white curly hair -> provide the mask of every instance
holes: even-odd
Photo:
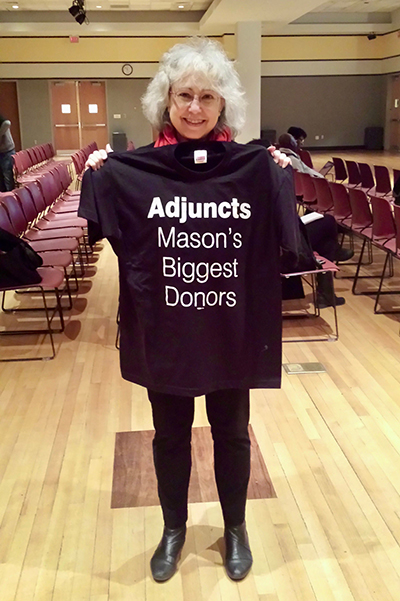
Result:
[[[233,62],[229,60],[225,52],[220,44],[204,37],[189,38],[185,43],[176,44],[162,56],[158,72],[150,83],[142,99],[142,106],[144,115],[155,129],[160,132],[164,129],[165,125],[170,123],[168,110],[169,94],[172,85],[181,82],[187,77],[192,75],[199,76],[201,81],[207,80],[209,88],[218,93],[225,101],[225,105],[218,120],[216,127],[219,131],[227,127],[231,130],[233,139],[242,129],[245,122],[246,105],[245,94]]]

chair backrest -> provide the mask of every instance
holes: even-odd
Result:
[[[332,157],[332,159],[334,166],[335,176],[335,180],[338,181],[342,182],[347,179],[348,175],[347,173],[345,164],[343,160],[339,157]]]
[[[21,156],[19,152],[18,152],[11,156],[14,164],[14,168],[15,176],[18,177],[18,176],[23,174],[24,170],[24,166],[22,160],[21,161]]]
[[[83,168],[82,163],[82,158],[79,152],[79,151],[73,154],[72,154],[71,158],[75,169],[76,175],[78,175],[82,172]]]
[[[15,235],[19,235],[19,232],[15,230],[10,220],[6,207],[1,202],[2,197],[0,194],[0,227],[10,233]]]
[[[6,209],[10,220],[14,230],[15,235],[19,235],[26,231],[28,226],[28,222],[25,216],[17,199],[12,192],[4,195],[1,200],[3,205]]]
[[[395,185],[400,176],[400,170],[396,169],[393,169],[393,185]]]
[[[396,237],[396,230],[391,203],[385,198],[381,196],[370,196],[371,202],[373,218],[373,225],[372,234],[374,239],[379,240],[388,240]]]
[[[331,210],[333,207],[333,199],[329,185],[328,181],[324,178],[313,178],[316,191],[317,202],[316,209],[321,212],[325,212]]]
[[[400,206],[395,204],[393,206],[394,213],[394,217],[396,229],[396,242],[397,254],[399,254],[400,256]]]
[[[47,175],[49,180],[51,179],[53,182],[53,193],[54,193],[56,198],[57,198],[62,194],[64,190],[58,170],[54,168],[53,168],[45,175]]]
[[[38,163],[37,158],[34,152],[33,148],[29,148],[25,150],[25,151],[29,157],[31,164],[32,167]]]
[[[60,164],[56,165],[54,169],[56,173],[58,173],[62,186],[62,187],[64,191],[68,189],[72,181],[72,179],[70,173],[66,164],[64,163],[58,163]]]
[[[34,164],[34,156],[29,154],[28,150],[25,150],[25,149],[20,151],[22,155],[22,159],[24,164],[24,170],[27,170],[31,168]]]
[[[80,152],[83,157],[85,163],[88,157],[91,153],[91,145],[88,145],[86,146],[80,150]]]
[[[385,195],[392,191],[392,187],[388,168],[386,166],[378,165],[374,165],[375,178],[376,182],[376,192]]]
[[[366,193],[362,190],[355,188],[349,188],[349,199],[352,211],[352,220],[351,227],[360,230],[364,229],[372,224],[373,220],[369,202]]]
[[[28,222],[31,224],[36,220],[38,216],[38,212],[34,203],[31,195],[29,191],[26,187],[22,186],[22,187],[15,189],[14,192],[15,195],[18,200],[24,214]]]
[[[299,152],[300,159],[309,167],[313,169],[314,168],[312,159],[309,151],[302,149],[300,149]]]
[[[329,185],[332,195],[334,207],[334,215],[338,221],[351,217],[352,211],[349,198],[349,194],[347,188],[343,184],[335,182],[329,182]]]
[[[51,206],[55,201],[59,195],[56,184],[53,178],[49,172],[47,172],[37,179],[37,183],[41,191],[46,204],[46,206]]]
[[[294,177],[295,195],[301,197],[303,196],[303,191],[301,174],[297,171],[293,170]]]
[[[35,164],[39,164],[42,162],[42,158],[40,152],[37,145],[31,149],[35,157]]]
[[[348,174],[348,183],[349,185],[353,185],[355,186],[361,184],[361,176],[360,171],[358,165],[355,161],[349,160],[345,160],[345,162]]]
[[[16,175],[21,175],[31,166],[31,162],[29,158],[29,157],[25,151],[21,150],[13,156],[14,165],[16,170]]]
[[[47,160],[51,159],[53,155],[52,154],[50,146],[50,144],[46,143],[47,144],[43,144],[42,147],[44,154]]]
[[[40,188],[35,180],[31,182],[27,182],[24,186],[29,192],[36,208],[37,214],[39,215],[44,212],[47,208],[46,203]]]
[[[300,173],[302,189],[303,193],[303,203],[315,203],[317,196],[315,187],[314,183],[315,179],[307,173]]]
[[[47,158],[45,150],[42,144],[38,146],[38,151],[41,157],[41,161],[44,162],[48,161],[47,160]]]
[[[372,171],[370,165],[366,163],[358,163],[359,171],[360,169],[361,181],[361,186],[364,188],[368,190],[374,187],[375,183]]]

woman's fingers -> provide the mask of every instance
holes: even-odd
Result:
[[[108,155],[106,150],[104,149],[99,149],[101,150],[97,150],[90,154],[85,164],[85,170],[89,168],[90,167],[94,170],[98,170],[103,165],[105,160],[106,160]]]
[[[277,149],[274,154],[274,160],[277,164],[283,168],[285,168],[289,165],[291,164],[290,158],[285,154],[281,152]]]
[[[276,163],[283,168],[286,168],[290,163],[290,158],[285,154],[277,150],[275,146],[269,146],[268,150]]]
[[[106,152],[109,153],[113,152],[113,150],[108,142],[106,145]]]

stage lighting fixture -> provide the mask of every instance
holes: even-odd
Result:
[[[70,14],[75,18],[79,13],[80,11],[79,7],[76,5],[72,5],[69,9]]]
[[[85,21],[86,17],[86,13],[79,13],[75,18],[76,21],[81,25]]]
[[[69,9],[70,14],[72,15],[79,24],[82,24],[87,20],[85,7],[84,4],[84,0],[73,0],[73,2],[70,8]]]

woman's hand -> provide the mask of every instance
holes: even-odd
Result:
[[[106,149],[97,150],[90,154],[85,164],[85,170],[90,167],[94,170],[98,170],[103,166],[104,162],[108,157],[108,153],[113,152],[112,148],[111,148],[110,144],[106,144]]]
[[[291,164],[290,159],[287,155],[283,153],[276,149],[276,147],[272,145],[268,147],[268,150],[273,158],[275,163],[279,165],[280,167],[285,168],[290,164]]]

